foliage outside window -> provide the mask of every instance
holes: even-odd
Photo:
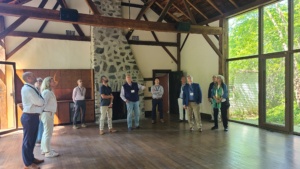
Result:
[[[300,0],[294,0],[294,49],[300,49]]]
[[[229,83],[228,87],[229,91],[229,97],[231,105],[230,110],[230,119],[235,120],[241,121],[254,124],[258,124],[258,66],[258,59],[256,58],[254,59],[248,59],[233,61],[229,61]]]
[[[287,51],[288,49],[288,5],[287,0],[285,0],[280,2],[269,5],[265,7],[264,8],[264,19],[263,17],[264,25],[263,30],[264,34],[263,36],[264,40],[263,43],[264,49],[264,53],[272,53],[276,52]]]
[[[257,55],[258,53],[258,10],[254,10],[243,14],[229,19],[228,24],[229,36],[228,44],[229,42],[229,58],[236,58],[244,56]]]

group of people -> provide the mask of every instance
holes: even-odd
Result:
[[[25,83],[21,90],[22,101],[23,113],[21,117],[21,122],[23,126],[23,134],[22,155],[23,161],[25,165],[25,169],[34,168],[39,168],[37,165],[45,161],[34,158],[33,151],[36,143],[40,143],[41,147],[41,154],[48,158],[57,156],[60,154],[51,149],[50,143],[53,131],[54,115],[57,109],[57,101],[53,89],[56,85],[52,77],[46,77],[44,80],[36,78],[33,73],[29,72],[25,72],[22,77]]]
[[[34,168],[39,168],[37,165],[45,161],[34,158],[33,151],[35,145],[41,145],[41,154],[47,158],[60,156],[51,148],[50,143],[53,131],[54,121],[54,115],[57,110],[57,102],[56,97],[53,91],[56,85],[55,80],[51,77],[46,77],[44,80],[40,78],[36,78],[32,72],[26,72],[22,75],[25,83],[21,91],[22,98],[23,112],[21,119],[24,134],[23,138],[22,153],[23,160],[25,165],[25,169]],[[181,83],[180,94],[178,99],[179,111],[179,121],[183,122],[183,111],[186,110],[185,119],[189,121],[190,131],[196,130],[202,133],[202,126],[200,112],[200,104],[202,101],[202,95],[200,85],[193,82],[193,77],[189,75],[186,77],[181,77]],[[219,108],[221,111],[221,115],[225,132],[228,131],[228,125],[227,110],[229,106],[227,85],[224,82],[224,77],[220,75],[213,77],[213,81],[210,85],[208,93],[208,98],[212,105],[213,111],[214,125],[211,129],[213,130],[218,129],[218,120]],[[120,94],[121,99],[126,103],[127,111],[127,123],[128,131],[135,129],[140,129],[139,119],[140,115],[139,102],[139,92],[144,90],[145,86],[132,81],[130,74],[126,74],[126,83],[122,86]],[[108,132],[113,133],[117,132],[112,125],[112,110],[114,97],[111,89],[108,84],[108,78],[102,75],[101,80],[102,85],[99,90],[100,94],[100,110],[101,114],[99,118],[99,135],[105,134],[104,127],[105,120],[107,117],[108,128]],[[77,81],[78,86],[73,89],[72,98],[75,105],[75,110],[73,118],[73,129],[78,129],[80,126],[84,128],[88,126],[85,123],[86,102],[85,101],[86,90],[81,79]],[[152,99],[152,124],[156,124],[156,108],[158,107],[160,122],[164,124],[163,113],[163,101],[162,97],[164,93],[164,89],[159,83],[159,78],[155,78],[155,84],[151,87]],[[81,125],[77,126],[77,119],[81,111]],[[132,124],[132,119],[134,115],[134,127]]]

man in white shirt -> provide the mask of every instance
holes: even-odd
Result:
[[[83,87],[83,83],[81,79],[78,79],[77,82],[78,86],[73,89],[72,99],[75,104],[75,112],[73,118],[73,129],[78,129],[78,126],[76,125],[77,121],[77,118],[80,112],[80,108],[81,110],[81,127],[87,127],[85,123],[85,119],[86,105],[85,99],[86,89],[87,88]]]
[[[144,90],[145,88],[145,86],[143,86],[134,82],[133,83],[131,77],[128,73],[126,76],[126,83],[122,86],[120,96],[125,103],[126,101],[127,113],[127,117],[128,131],[132,131],[132,112],[134,112],[135,122],[135,128],[138,129],[140,128],[139,123],[139,118],[140,114],[139,107],[139,93],[138,95],[139,90]]]
[[[23,75],[23,79],[26,83],[24,85],[21,90],[23,113],[21,117],[21,122],[23,126],[23,133],[22,155],[23,161],[25,165],[25,169],[38,169],[40,168],[36,165],[43,162],[45,161],[43,160],[39,160],[35,158],[33,152],[38,131],[39,120],[39,116],[42,112],[44,108],[44,101],[40,93],[35,87],[34,85],[36,81],[36,79],[33,73],[31,72],[25,72]]]

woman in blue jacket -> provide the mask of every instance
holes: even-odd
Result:
[[[224,78],[222,75],[218,75],[217,78],[217,82],[214,86],[211,92],[213,100],[212,101],[214,113],[214,125],[211,129],[213,130],[218,129],[218,118],[219,108],[221,111],[221,116],[224,128],[224,131],[228,131],[228,118],[227,113],[228,105],[228,90],[226,85],[224,82]]]

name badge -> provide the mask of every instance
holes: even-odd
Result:
[[[193,96],[194,94],[195,93],[190,93],[190,96]]]
[[[135,90],[131,90],[131,93],[135,93]]]

